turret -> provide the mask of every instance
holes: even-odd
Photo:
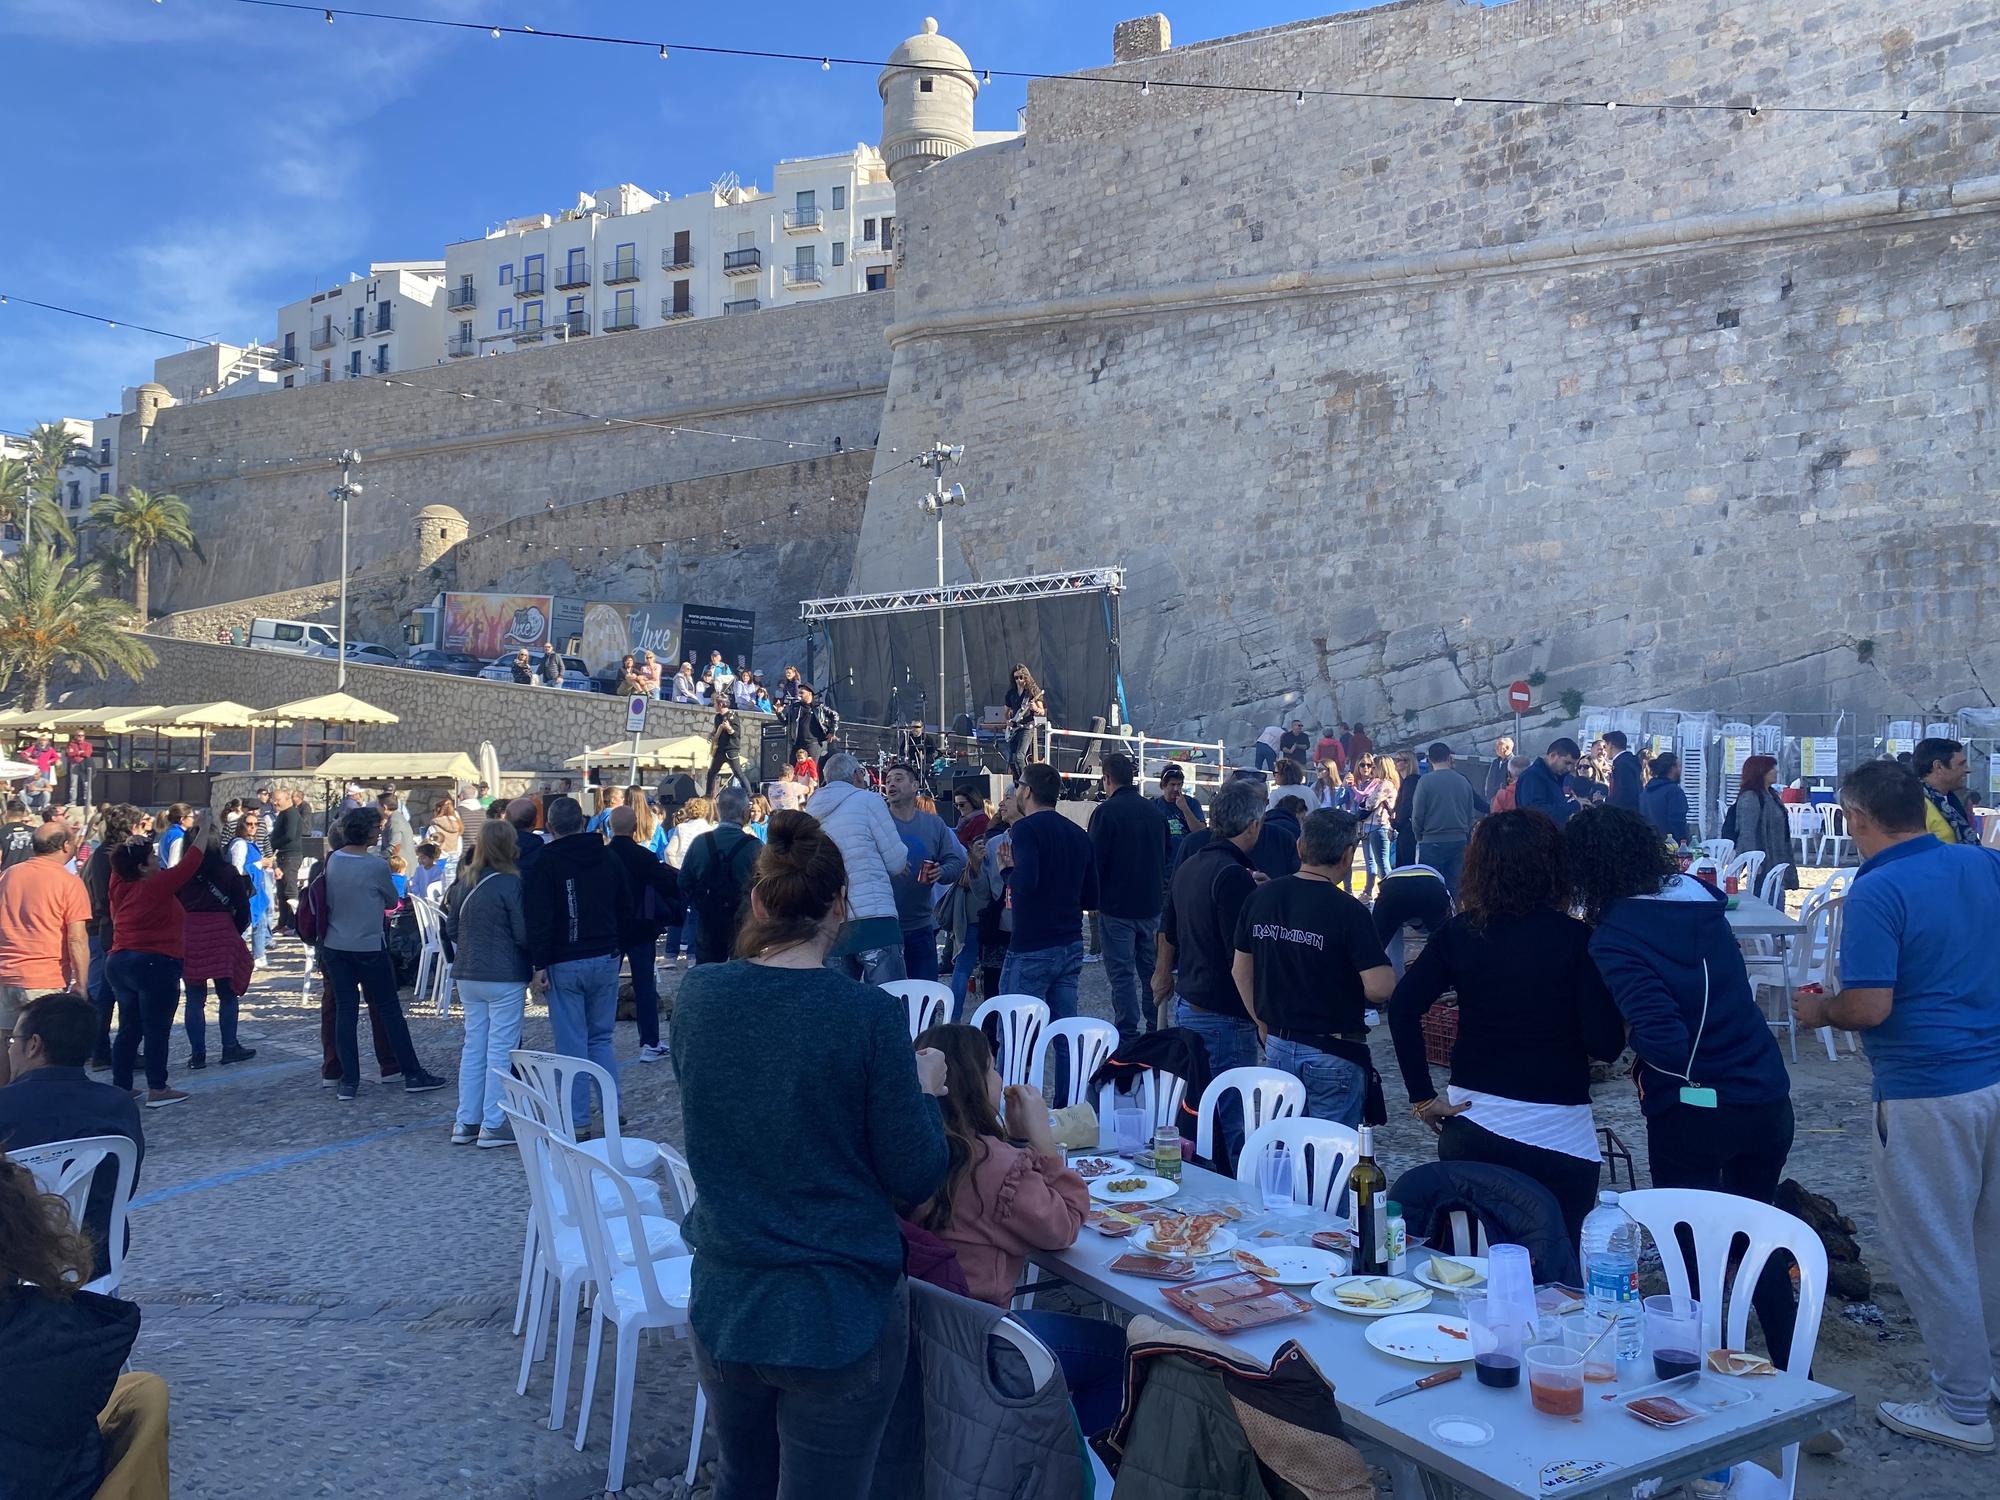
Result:
[[[907,177],[972,146],[974,105],[979,85],[965,52],[939,33],[936,19],[926,17],[921,31],[897,46],[877,80],[883,103],[883,126],[880,150],[892,183],[899,185]]]

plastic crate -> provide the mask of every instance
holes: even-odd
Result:
[[[1457,1005],[1455,998],[1442,998],[1423,1015],[1421,1028],[1427,1062],[1435,1066],[1450,1066],[1458,1031]]]

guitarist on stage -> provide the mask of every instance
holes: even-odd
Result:
[[[1008,710],[1008,759],[1011,773],[1017,778],[1021,777],[1036,726],[1047,719],[1045,696],[1025,664],[1016,664],[1012,670],[1010,687],[1005,696],[1005,704]]]

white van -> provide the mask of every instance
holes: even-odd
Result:
[[[258,618],[253,620],[248,644],[249,648],[319,657],[337,657],[338,641],[333,628],[325,624],[283,619]]]

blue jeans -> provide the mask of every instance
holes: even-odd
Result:
[[[113,952],[107,960],[108,979],[117,1001],[119,1026],[113,1053],[113,1084],[128,1092],[132,1087],[135,1061],[144,1035],[146,1081],[150,1090],[159,1091],[168,1088],[167,1056],[172,1022],[180,992],[183,962],[179,957],[133,950]]]
[[[112,1056],[111,1023],[116,1003],[109,976],[107,943],[102,935],[93,934],[88,937],[88,960],[89,964],[88,995],[97,1013],[97,1032],[92,1046],[91,1061],[107,1060]]]
[[[1451,894],[1456,897],[1460,873],[1467,844],[1466,839],[1451,840],[1424,840],[1418,844],[1418,862],[1436,869]]]
[[[204,1011],[207,985],[212,982],[216,991],[217,1020],[223,1054],[231,1053],[238,1045],[239,997],[228,980],[217,977],[213,981],[191,980],[185,982],[184,1030],[189,1041],[191,1060],[206,1059],[206,1028]]]
[[[1051,1020],[1074,1017],[1078,1011],[1078,986],[1085,944],[1080,940],[1068,944],[1026,952],[1011,947],[1001,969],[1000,993],[1032,995],[1048,1005]],[[1068,1051],[1064,1050],[1053,1055],[1051,1075],[1044,1079],[1044,1089],[1050,1097],[1068,1097]]]
[[[501,1109],[502,1086],[493,1075],[496,1069],[504,1075],[511,1069],[510,1053],[518,1046],[526,997],[526,981],[454,981],[464,1016],[465,1032],[459,1067],[456,1124],[498,1130],[505,1122]]]
[[[935,926],[927,926],[919,929],[903,931],[902,938],[905,978],[917,980],[937,981],[939,973]]]
[[[1155,964],[1159,918],[1126,918],[1104,915],[1100,920],[1106,976],[1110,986],[1115,1021],[1122,1044],[1155,1027],[1156,1018],[1149,1000],[1148,988]]]
[[[1367,1081],[1364,1071],[1354,1063],[1312,1047],[1273,1035],[1265,1041],[1265,1064],[1298,1078],[1305,1087],[1307,1098],[1306,1116],[1358,1128],[1362,1121]]]
[[[548,968],[548,1007],[556,1051],[564,1055],[585,1058],[605,1068],[615,1086],[620,1074],[613,1044],[621,955],[614,953],[551,964]],[[580,1129],[590,1124],[590,1081],[580,1077],[573,1084],[571,1106],[573,1123]],[[616,1104],[606,1100],[607,1108],[615,1111]]]
[[[1106,1430],[1116,1422],[1122,1409],[1126,1368],[1126,1334],[1118,1324],[1106,1320],[1056,1312],[1028,1309],[1011,1312],[1010,1317],[1030,1332],[1053,1354],[1062,1370],[1081,1431],[1087,1436]]]
[[[1394,867],[1394,834],[1391,828],[1370,826],[1363,829],[1363,848],[1366,873],[1372,879],[1379,879],[1389,873]]]
[[[628,964],[634,993],[637,1031],[642,1045],[657,1047],[660,1041],[655,939],[625,944],[621,956]]]
[[[249,934],[253,961],[253,965],[260,965],[265,961],[273,920],[275,916],[275,903],[252,922]]]
[[[965,938],[954,959],[951,983],[954,999],[954,1015],[961,1018],[965,1015],[968,989],[971,975],[980,965],[981,950],[977,923],[968,923]]]
[[[1176,1024],[1196,1034],[1204,1041],[1211,1079],[1231,1068],[1258,1064],[1258,1037],[1255,1025],[1246,1018],[1222,1015],[1202,1009],[1177,996],[1175,1015]],[[1215,1160],[1218,1171],[1232,1171],[1245,1137],[1240,1097],[1233,1093],[1218,1104],[1215,1119]]]
[[[686,909],[682,924],[668,926],[665,930],[666,943],[665,956],[670,960],[676,959],[684,948],[692,963],[694,958],[699,929],[698,914],[690,904]]]
[[[1274,769],[1278,759],[1278,752],[1270,746],[1259,740],[1253,744],[1254,768],[1261,772],[1269,772]]]

